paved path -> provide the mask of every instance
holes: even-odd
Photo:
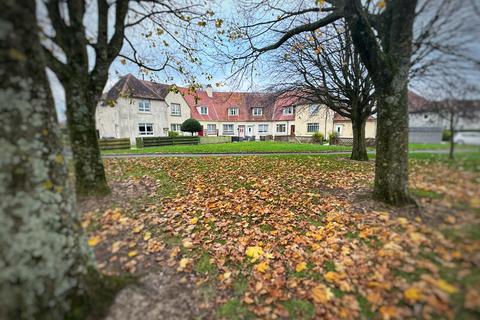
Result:
[[[321,155],[342,155],[349,154],[352,152],[347,150],[348,151],[334,151],[312,152],[254,152],[232,153],[146,153],[138,154],[134,153],[126,154],[105,154],[101,156],[104,158],[131,158],[154,157],[214,157],[237,156],[268,156],[291,155],[310,155],[314,156]],[[449,150],[414,150],[409,153],[420,153],[443,154],[448,154]],[[455,152],[474,152],[478,150],[466,149],[464,150],[458,150]],[[375,154],[375,151],[368,151],[369,154]]]

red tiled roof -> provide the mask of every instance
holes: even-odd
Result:
[[[408,112],[418,112],[423,110],[429,103],[429,101],[415,92],[409,90],[408,93]]]
[[[211,121],[265,121],[278,120],[291,121],[295,119],[294,114],[290,115],[284,115],[283,112],[284,107],[291,106],[297,101],[291,97],[287,97],[283,95],[278,96],[273,93],[228,92],[212,92],[211,98],[205,90],[197,90],[194,94],[186,88],[179,88],[191,110],[192,117],[198,120]],[[264,108],[262,116],[253,116],[252,109],[256,107]],[[196,108],[200,106],[204,106],[208,107],[208,115],[201,115]],[[239,108],[239,114],[235,116],[231,116],[227,113],[229,108]]]

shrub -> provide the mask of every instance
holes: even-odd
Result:
[[[179,133],[175,131],[169,131],[168,133],[168,137],[175,137],[179,136]]]
[[[452,133],[450,130],[446,129],[443,131],[442,140],[443,141],[450,141],[450,140]]]
[[[312,137],[314,142],[317,143],[323,144],[324,137],[322,133],[318,132],[315,132]]]
[[[330,134],[329,132],[329,143],[330,145],[335,144],[335,141],[337,137],[337,134],[335,132],[331,132]]]
[[[184,132],[189,132],[193,134],[193,133],[198,132],[202,130],[202,127],[198,120],[191,118],[184,121],[181,126],[181,131]]]

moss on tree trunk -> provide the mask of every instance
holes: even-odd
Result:
[[[399,81],[400,85],[396,88],[395,87],[377,88],[379,108],[378,109],[376,159],[375,174],[374,197],[382,201],[398,206],[415,203],[408,193],[408,123],[407,100],[407,81]]]
[[[81,196],[92,195],[104,195],[109,193],[109,188],[106,180],[104,168],[99,147],[95,122],[95,114],[96,102],[89,99],[87,89],[81,86],[80,87],[76,81],[66,87],[67,107],[67,124],[73,157],[74,163],[76,182],[75,181],[77,195]]]
[[[82,286],[82,280],[91,260],[75,207],[75,199],[68,184],[67,174],[56,114],[45,71],[45,63],[37,33],[35,0],[17,1],[8,0],[0,2],[0,100],[0,146],[2,153],[0,164],[0,319],[62,319],[64,312],[69,308],[68,296]]]

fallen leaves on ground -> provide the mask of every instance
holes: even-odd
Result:
[[[93,211],[85,215],[81,225],[89,231],[89,245],[95,248],[101,267],[107,271],[115,265],[131,273],[155,267],[170,267],[192,276],[199,288],[209,282],[217,291],[212,303],[217,306],[233,301],[258,317],[272,319],[296,316],[311,309],[317,318],[334,319],[378,318],[384,319],[453,317],[464,310],[478,316],[480,276],[480,241],[477,230],[467,228],[479,225],[478,209],[468,206],[480,197],[478,174],[456,171],[440,165],[413,165],[411,186],[440,196],[421,198],[421,212],[410,209],[396,210],[371,200],[369,194],[373,178],[373,164],[315,157],[262,157],[210,158],[187,158],[108,160],[105,164],[112,179],[130,179],[132,185],[145,180],[157,190],[131,200],[129,209],[110,209],[103,212]],[[173,181],[177,185],[168,195],[166,190]],[[463,301],[464,309],[458,309],[458,301]]]

